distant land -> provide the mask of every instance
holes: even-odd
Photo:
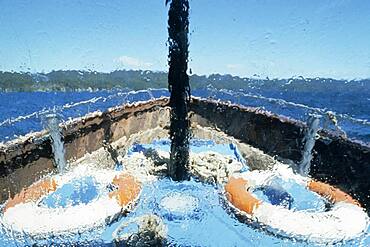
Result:
[[[90,71],[68,70],[64,71],[60,70],[47,73],[5,72],[0,72],[0,92],[7,92],[44,91],[54,91],[107,90],[128,88],[134,90],[153,88],[167,88],[167,72],[159,72],[136,70],[120,70],[106,73]],[[347,92],[352,91],[365,93],[370,91],[370,79],[354,80],[339,80],[327,78],[308,78],[298,77],[286,79],[252,78],[242,78],[237,76],[216,74],[207,76],[191,75],[190,80],[192,89],[204,89],[211,86],[217,89],[225,88],[234,90],[245,89],[281,90],[286,91],[309,92],[316,91]]]

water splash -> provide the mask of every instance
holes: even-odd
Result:
[[[62,134],[59,127],[59,121],[58,116],[56,113],[52,113],[45,116],[46,120],[46,127],[49,131],[52,148],[52,149],[54,156],[54,161],[57,167],[59,173],[64,173],[66,165],[65,154],[64,144],[62,138]]]
[[[302,157],[299,168],[299,173],[303,176],[308,176],[310,171],[310,166],[312,158],[312,151],[315,144],[317,131],[318,131],[320,123],[320,116],[318,115],[313,114],[308,118],[307,123],[308,129],[307,129],[303,140],[305,144],[304,147]]]

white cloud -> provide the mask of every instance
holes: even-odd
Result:
[[[117,57],[116,62],[121,66],[131,69],[150,69],[153,65],[152,63],[143,61],[143,60],[137,58],[126,56],[122,56],[118,58]]]

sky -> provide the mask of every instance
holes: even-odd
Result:
[[[328,77],[340,79],[353,79],[370,78],[370,1],[359,0],[190,0],[190,59],[189,66],[193,73],[201,75],[215,73],[236,75],[246,77],[288,78],[297,76],[310,77]],[[162,0],[0,0],[0,71],[48,72],[52,70],[68,69],[89,70],[107,72],[119,69],[139,69],[159,71],[167,71],[167,8]]]

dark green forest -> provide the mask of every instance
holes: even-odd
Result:
[[[167,73],[163,72],[123,70],[115,71],[108,73],[72,70],[64,71],[60,70],[47,73],[37,73],[37,74],[22,72],[0,72],[0,91],[4,92],[25,91],[66,91],[89,90],[106,90],[127,88],[135,90],[151,88],[167,88]],[[261,79],[257,78],[242,78],[237,76],[216,74],[206,76],[190,75],[191,89],[204,89],[210,86],[219,89],[223,88],[236,90],[241,89],[251,89],[255,90],[260,88],[266,90],[290,90],[303,92],[306,91],[336,91],[340,92],[347,91],[370,91],[370,79],[348,81],[323,78],[307,78],[299,77],[287,79],[271,79],[267,78]]]

